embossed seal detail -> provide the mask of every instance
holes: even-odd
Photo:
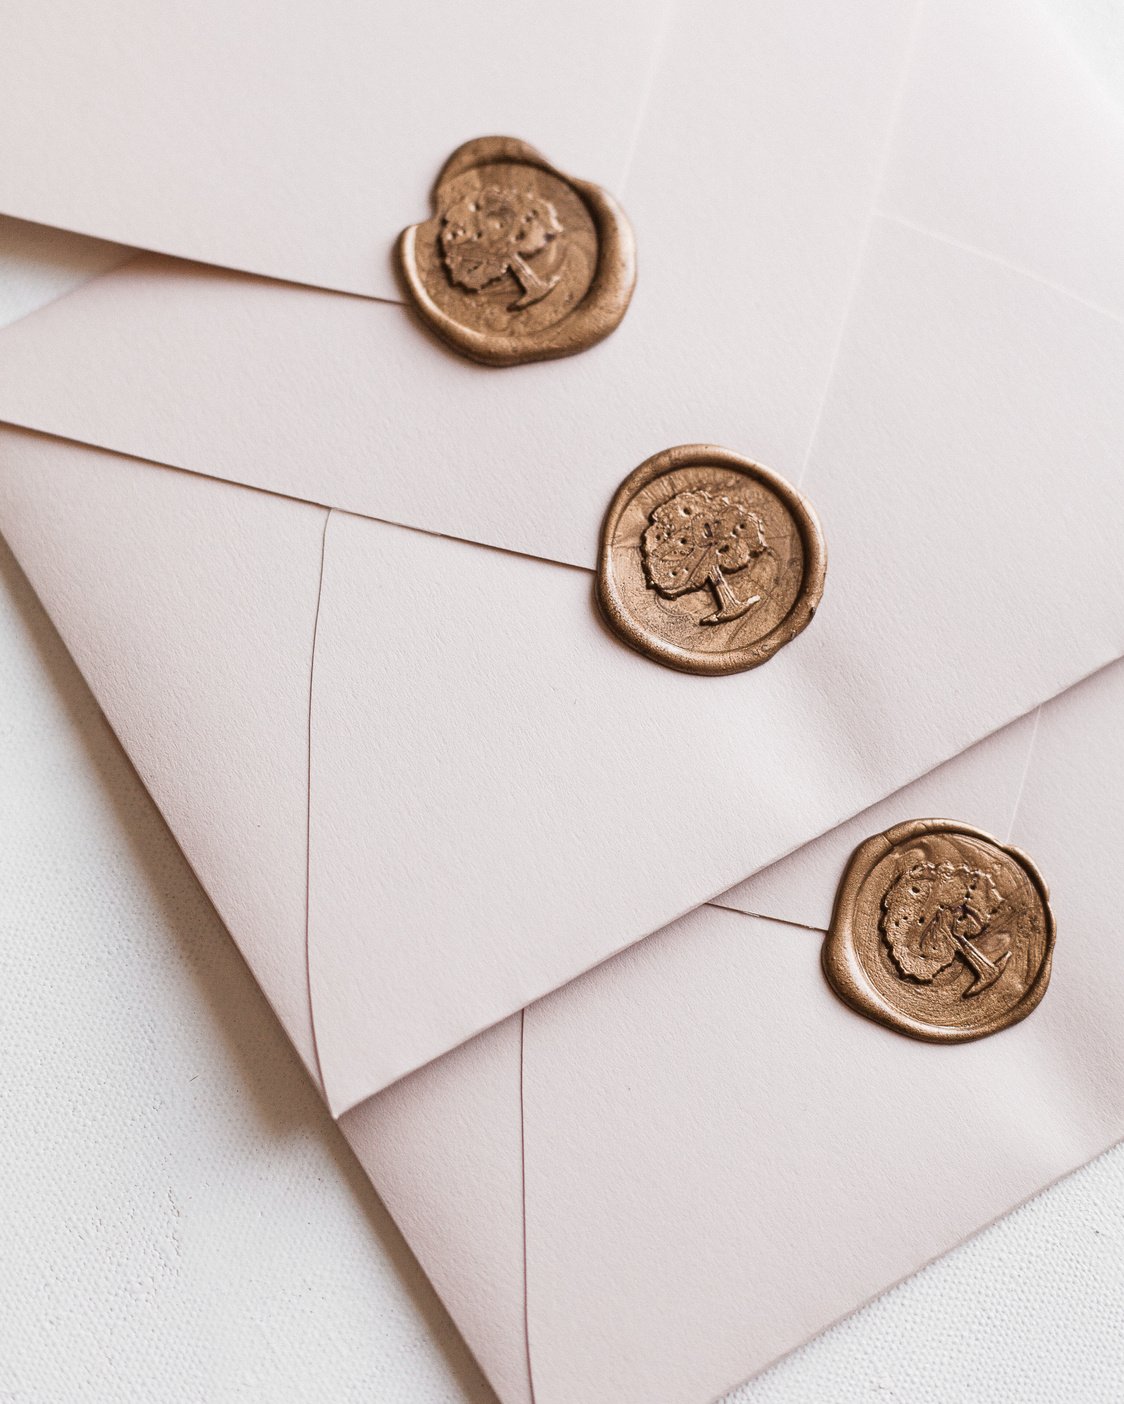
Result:
[[[668,599],[705,586],[712,587],[719,608],[699,621],[703,624],[725,623],[739,618],[763,598],[757,593],[739,600],[726,577],[745,568],[767,548],[761,520],[744,502],[725,494],[717,497],[704,488],[680,493],[651,512],[650,522],[641,539],[644,568],[650,584]]]
[[[627,308],[635,282],[635,253],[631,228],[616,201],[597,186],[561,174],[529,145],[512,138],[492,137],[470,141],[455,152],[438,176],[432,219],[404,230],[398,245],[399,268],[416,307],[429,326],[458,351],[486,364],[506,365],[573,354],[595,344],[616,329]]]
[[[555,288],[563,275],[558,271],[543,280],[530,265],[529,260],[565,232],[553,204],[531,192],[487,187],[475,194],[463,197],[443,212],[440,240],[444,260],[452,282],[476,293],[510,272],[517,280],[522,295],[509,305],[509,310],[519,310],[539,301]]]
[[[626,479],[615,496],[603,523],[597,589],[599,604],[608,623],[626,642],[654,659],[681,670],[711,675],[739,672],[761,664],[808,626],[822,595],[827,556],[818,522],[810,504],[778,475],[732,452],[710,445],[686,445],[656,454]]]
[[[1046,885],[1028,857],[978,830],[949,820],[910,820],[864,842],[852,855],[838,892],[830,930],[823,946],[824,974],[841,998],[862,1014],[910,1036],[936,1042],[961,1042],[994,1033],[1025,1018],[1041,1000],[1049,981],[1055,930]]]

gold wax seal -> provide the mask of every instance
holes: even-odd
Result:
[[[462,354],[491,365],[508,365],[575,354],[602,340],[618,326],[628,306],[637,276],[632,228],[615,200],[598,186],[562,174],[531,146],[514,138],[488,137],[467,142],[452,154],[437,178],[432,219],[404,230],[397,245],[400,270],[420,315],[438,335]]]
[[[1027,856],[972,827],[946,820],[928,819],[905,822],[866,840],[853,853],[838,891],[831,927],[823,947],[823,970],[837,994],[858,1012],[906,1035],[934,1042],[959,1042],[979,1038],[1013,1025],[1029,1015],[1045,994],[1050,976],[1055,930],[1047,886]]]
[[[603,522],[597,583],[598,600],[607,622],[627,643],[653,659],[683,671],[713,675],[736,673],[762,664],[808,625],[822,597],[827,554],[816,515],[808,502],[780,476],[736,454],[712,445],[685,445],[660,452],[639,466],[618,489]]]

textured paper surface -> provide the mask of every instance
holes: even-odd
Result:
[[[1102,1126],[1103,1118],[1099,1120],[1099,1110],[1091,1096],[1087,1104],[1080,1104],[1078,1121],[1070,1125],[1055,1126],[1050,1122],[1043,1121],[1058,1131],[1055,1143],[1066,1152],[1074,1146],[1083,1146],[1088,1138],[1089,1126],[1097,1127]],[[581,1379],[580,1371],[588,1367],[579,1362],[575,1363],[573,1359],[563,1358],[560,1352],[549,1349],[544,1364],[547,1370],[547,1387],[563,1391],[560,1397],[567,1397],[565,1391],[569,1389],[574,1379]],[[1068,350],[1070,344],[1067,338],[1072,329],[1064,316],[1057,315],[1057,308],[1064,304],[1067,310],[1070,304],[1063,299],[1055,303],[1051,301],[1053,295],[1046,290],[1043,294],[1043,306],[1045,310],[1043,317],[1043,323],[1054,339],[1050,344]],[[797,1316],[795,1320],[785,1320],[782,1308],[785,1303],[777,1303],[775,1307],[770,1302],[770,1310],[775,1311],[775,1315],[766,1320],[766,1325],[772,1333],[765,1332],[759,1340],[759,1346],[764,1350],[771,1340],[783,1339],[785,1331],[796,1332],[797,1338],[801,1331],[807,1330],[807,1323],[801,1324],[801,1318]],[[1079,1015],[1088,1015],[1089,1028],[1098,1036],[1103,1027],[1108,1009],[1099,1006],[1095,1000],[1087,1006],[1078,1000]],[[567,1267],[566,1252],[562,1251],[566,1245],[548,1244],[550,1257],[546,1261],[547,1272],[566,1271]],[[951,299],[951,310],[962,315],[976,300],[971,294],[970,279],[965,279],[965,288],[960,290],[963,294],[960,299]],[[1022,686],[1037,664],[1027,662],[1020,654],[1013,680],[1016,689]],[[998,302],[1002,302],[1003,289],[1017,285],[1017,279],[1010,279],[1006,276],[998,279],[999,293]],[[1053,623],[1058,623],[1058,616],[1051,613],[1058,601],[1047,601],[1043,602],[1045,614]],[[1027,432],[1027,438],[1032,434],[1037,438],[1041,427],[1041,421],[1031,418]],[[950,374],[946,381],[941,383],[946,388],[957,388],[963,384],[963,380],[957,379]],[[1082,389],[1088,390],[1091,384],[1093,393],[1097,393],[1097,383],[1095,378],[1090,382],[1088,376],[1082,375]],[[689,1379],[690,1362],[678,1361],[675,1366],[683,1373],[683,1379]],[[1065,380],[1061,382],[1061,394],[1072,396],[1076,391],[1076,386],[1072,386]],[[985,438],[986,445],[997,450],[1002,438],[995,434],[995,438]],[[660,1198],[660,1186],[655,1185],[655,1197],[653,1201],[660,1210],[664,1209],[664,1203]],[[1036,389],[1047,400],[1043,387],[1045,382],[1032,378]],[[629,1304],[637,1308],[637,1321],[643,1316],[643,1301]],[[967,1201],[969,1209],[977,1209],[983,1200],[972,1199]],[[643,1203],[630,1203],[630,1207],[638,1213],[644,1208]],[[832,421],[831,407],[828,407],[824,422],[827,426]],[[1065,512],[1072,511],[1072,503],[1066,503],[1066,507],[1062,511],[1062,518],[1065,522]],[[936,420],[928,420],[928,426],[932,432],[937,427]],[[856,1283],[862,1275],[857,1271],[851,1280]],[[623,1148],[629,1155],[633,1154],[634,1148],[627,1146]],[[972,599],[966,594],[958,598],[962,602]],[[819,1306],[824,1307],[825,1297],[818,1297]],[[901,1244],[894,1243],[895,1253],[901,1248]],[[646,1331],[648,1327],[648,1321],[640,1321]],[[968,379],[957,365],[956,372]],[[913,306],[927,306],[923,302],[916,302]],[[1079,1071],[1085,1070],[1085,1060],[1083,1060]],[[1017,347],[1020,352],[1024,350],[1021,342]],[[1030,518],[1023,517],[1022,522],[1023,526]],[[901,351],[901,347],[891,347],[891,350]],[[1097,432],[1089,437],[1095,442]],[[1010,405],[1005,403],[1003,409],[1010,410]],[[1003,444],[1009,441],[1006,435],[1002,439]],[[878,1241],[874,1240],[873,1248],[878,1248]],[[1020,510],[1026,510],[1023,504],[1019,503]],[[627,1384],[622,1381],[622,1387],[632,1387]],[[964,396],[971,404],[971,396]],[[1030,1148],[1037,1154],[1037,1147]],[[1025,449],[1027,445],[1015,445]],[[953,1228],[959,1221],[953,1220]],[[1054,1141],[1051,1141],[1051,1151],[1054,1146]],[[944,641],[947,642],[947,636],[942,636]],[[919,371],[915,365],[912,371]],[[922,376],[918,375],[918,384]],[[641,1375],[641,1384],[643,1384],[643,1375]],[[603,1073],[596,1073],[600,1078]],[[608,1071],[612,1074],[612,1066]],[[831,1225],[835,1227],[835,1219]],[[922,278],[922,293],[924,287]],[[617,1361],[615,1367],[620,1367]],[[1103,1087],[1096,1090],[1103,1091]],[[612,1243],[612,1239],[605,1242]],[[1024,670],[1030,670],[1028,674]],[[877,1275],[874,1271],[871,1275]],[[662,1224],[662,1213],[660,1219]]]
[[[1018,751],[1026,787],[1011,792],[995,827],[1036,856],[1049,881],[1060,928],[1055,972],[1047,998],[1032,1019],[996,1037],[951,1049],[912,1042],[854,1015],[831,994],[819,971],[819,933],[706,907],[554,994],[460,1053],[456,1068],[442,1060],[343,1118],[343,1126],[375,1181],[392,1186],[391,1207],[488,1370],[516,1373],[522,1345],[462,1310],[468,1283],[484,1278],[513,1294],[525,1266],[513,1251],[496,1253],[507,1206],[501,1194],[482,1194],[472,1223],[459,1224],[442,1212],[504,1141],[484,1123],[453,1123],[437,1150],[423,1133],[455,1073],[462,1089],[510,1085],[521,1068],[528,1336],[535,1400],[690,1401],[714,1396],[1124,1135],[1118,1009],[1124,994],[1124,964],[1113,936],[1110,854],[1124,838],[1116,722],[1124,701],[1124,665],[1116,664],[865,816],[864,829],[932,810],[956,788],[963,816],[977,817],[968,774],[975,775],[984,812],[995,805],[992,782]],[[789,859],[815,890],[837,864],[823,840]],[[412,1193],[402,1173],[404,1164],[443,1169],[440,1195]],[[1082,737],[1081,762],[1074,766],[1073,737]]]
[[[154,799],[164,813],[235,939],[254,943],[246,952],[268,998],[315,1077],[315,1059],[306,978],[307,730],[312,641],[325,511],[187,474],[154,471],[131,461],[59,443],[5,430],[0,485],[5,534],[16,552],[36,565],[34,585],[50,614],[65,623],[65,640]],[[20,465],[33,481],[37,500],[22,505],[15,495]]]
[[[854,849],[871,834],[891,827],[906,817],[972,815],[972,825],[1002,838],[1006,836],[1031,755],[1039,715],[1036,710],[968,749],[918,780],[714,899],[716,904],[751,915],[770,917],[821,930],[828,926],[840,875]]]
[[[563,562],[593,566],[601,518],[620,480],[652,452],[675,443],[705,441],[728,445],[796,480],[809,453],[859,266],[909,34],[910,5],[879,0],[862,8],[835,0],[810,25],[800,8],[754,4],[730,10],[724,0],[710,0],[676,21],[651,117],[640,136],[629,194],[638,221],[641,277],[629,315],[611,339],[583,356],[501,371],[473,365],[442,349],[404,310],[145,259],[10,332],[0,353],[0,417],[108,448],[375,517]],[[743,83],[744,53],[755,53],[756,82]]]
[[[1112,522],[1124,519],[1124,485],[1117,470],[1124,333],[1117,323],[1041,283],[888,220],[875,227],[806,479],[830,540],[829,592],[813,628],[765,668],[706,687],[624,651],[596,621],[587,574],[340,514],[328,528],[312,723],[310,944],[321,1069],[332,1108],[340,1111],[844,819],[1083,677],[1124,650],[1124,579]],[[98,615],[101,657],[137,611],[121,605],[132,585],[80,564],[44,472],[85,474],[83,491],[96,494],[101,455],[67,450],[69,468],[40,469],[52,442],[18,434],[6,453],[4,525],[33,581],[70,571],[68,590]],[[286,549],[254,542],[289,586],[267,595],[290,644],[291,745],[295,745],[319,587],[310,525],[304,574],[291,572]],[[700,781],[698,747],[667,744],[670,735],[694,736],[702,723],[721,749],[723,803],[696,805],[693,822],[654,828],[636,817],[661,815],[668,795],[692,796]],[[231,493],[265,522],[298,510],[322,520],[320,510],[153,467],[133,467],[184,492]],[[111,714],[136,706],[123,731],[186,733],[161,688],[143,702],[94,683]],[[206,705],[230,748],[261,732],[260,709],[223,688],[217,672]],[[173,509],[128,516],[136,547],[161,564],[180,548]],[[207,885],[213,859],[170,803],[165,810]],[[269,805],[283,823],[291,856],[305,844],[295,797]],[[1043,542],[1067,561],[1067,592],[1043,589]],[[48,312],[53,338],[85,307],[79,294]],[[201,511],[199,552],[229,553]],[[64,606],[55,615],[66,638],[94,628]],[[207,628],[184,590],[172,596],[189,629]],[[970,658],[972,686],[951,688],[938,658],[955,672]],[[1065,495],[1057,494],[1057,463],[1071,462]],[[186,785],[175,802],[191,811],[200,801]],[[269,767],[252,769],[257,787],[274,783]],[[154,632],[173,638],[178,626],[163,616]],[[244,924],[266,933],[249,907]],[[202,728],[199,755],[215,750]]]
[[[19,1095],[5,1134],[4,1261],[17,1309],[0,1322],[0,1386],[12,1392],[100,1404],[107,1397],[149,1403],[155,1383],[169,1403],[270,1393],[278,1399],[396,1400],[441,1404],[493,1396],[471,1377],[452,1335],[373,1196],[335,1153],[297,1059],[283,1057],[258,994],[72,665],[9,559],[0,621],[6,781],[0,803],[3,922],[21,935],[0,995]],[[1120,1193],[1124,1164],[1118,1149],[990,1229],[736,1392],[737,1404],[782,1404],[822,1397],[863,1404],[892,1399],[979,1404],[1013,1396],[1032,1404],[1111,1398],[1123,1367]],[[398,1085],[394,1136],[385,1096],[380,1144],[398,1152],[401,1179],[380,1178],[384,1200],[397,1207],[429,1163],[428,1212],[410,1219],[415,1245],[427,1226],[431,1267],[446,1293],[466,1253],[444,1254],[477,1199],[504,1194],[513,1172],[502,1141],[459,1182],[437,1158],[414,1167],[408,1156],[411,1078]],[[9,224],[0,232],[17,250],[0,268],[0,315],[22,313],[93,272],[102,253],[80,240]],[[500,1317],[499,1294],[485,1302],[477,1285],[507,1250],[519,1267],[522,1219],[509,1206],[507,1234],[492,1219],[493,1261],[477,1263],[466,1295],[482,1318]],[[518,1066],[498,1057],[488,1113],[519,1127],[509,1090]],[[515,1381],[524,1377],[518,1272],[511,1343]],[[444,1107],[481,1113],[450,1071]],[[68,1328],[69,1350],[58,1352],[58,1320]],[[445,1123],[431,1115],[427,1131],[439,1138]],[[82,1087],[82,1116],[74,1116],[74,1087]]]
[[[0,1226],[4,1307],[0,1314],[0,1397],[29,1404],[247,1404],[266,1398],[278,1404],[496,1404],[461,1340],[336,1128],[246,967],[6,547],[0,542],[0,1014],[3,1048]],[[87,252],[64,259],[66,241],[52,240],[52,257],[38,264],[37,285],[79,271]],[[0,286],[15,284],[21,265],[0,255]],[[0,317],[12,305],[0,291]]]
[[[278,6],[267,0],[202,0],[188,11],[154,11],[142,0],[110,0],[94,9],[78,0],[3,0],[0,25],[6,40],[0,66],[0,128],[6,136],[0,164],[0,211],[155,250],[325,287],[393,299],[400,296],[389,258],[399,229],[428,215],[430,187],[446,157],[464,140],[490,133],[517,135],[540,146],[562,168],[616,189],[623,182],[665,21],[664,2],[572,0],[540,15],[518,0],[488,0],[460,10],[396,0],[373,7],[361,0],[321,0],[315,5]]]
[[[1106,663],[1124,649],[1123,587],[1114,523],[1124,518],[1119,462],[1124,335],[1118,320],[1002,259],[914,227],[912,196],[896,172],[934,164],[956,132],[949,103],[974,103],[980,63],[1003,67],[998,30],[980,32],[972,9],[949,0],[910,37],[897,7],[869,10],[861,37],[833,10],[812,28],[789,16],[759,34],[807,104],[787,100],[742,151],[791,173],[774,206],[793,251],[762,309],[775,328],[795,295],[809,335],[781,337],[741,312],[691,250],[693,199],[653,237],[653,257],[669,260],[647,294],[654,316],[679,318],[679,336],[614,341],[630,383],[658,393],[682,423],[721,398],[731,444],[751,449],[764,422],[785,441],[824,522],[830,558],[827,596],[814,627],[766,668],[704,688],[628,655],[596,623],[585,574],[342,515],[328,528],[313,716],[309,897],[313,1016],[327,1097],[338,1112],[836,824]],[[644,401],[573,400],[569,365],[525,368],[508,379],[435,352],[401,310],[148,259],[23,322],[0,338],[0,415],[35,427],[294,497],[561,561],[591,562],[599,512],[622,471],[651,448]],[[13,512],[42,521],[17,549],[33,578],[58,572],[67,529],[31,463],[8,470]],[[310,668],[319,583],[310,556],[275,602],[293,646],[288,772],[297,775],[297,672]],[[728,97],[698,106],[682,147],[658,147],[665,171],[705,180],[751,222],[754,186],[722,182],[722,157],[700,140]],[[936,155],[919,150],[916,113],[893,135],[895,95],[913,112],[926,93],[928,50],[949,55],[948,26],[974,41],[971,71],[931,98]],[[1006,84],[1008,127],[998,133],[993,165],[1015,191],[1054,192],[1059,162],[1010,149],[1021,90]],[[696,790],[709,761],[666,738],[702,727],[719,747],[723,803],[696,803],[691,824],[637,822]],[[191,859],[227,912],[228,864],[209,850],[189,787],[164,806]],[[1034,12],[1012,10],[1007,23],[1061,102],[1077,80]],[[273,797],[274,769],[259,766],[238,801],[252,815],[264,792],[291,855],[306,841],[295,789]],[[73,560],[71,590],[110,640],[122,627],[123,579],[98,592]],[[258,706],[234,706],[217,687],[201,711],[195,744],[207,755],[211,728],[258,729]],[[672,45],[686,92],[723,57],[705,29]],[[158,688],[122,726],[160,746],[161,726],[187,732]],[[765,380],[769,405],[735,395],[729,376],[756,387],[758,365],[811,347],[815,357]],[[153,510],[135,523],[156,558],[178,549],[168,513]],[[846,127],[830,192],[808,154],[822,136]],[[1043,224],[1042,270],[1064,262],[1075,223]],[[656,118],[637,146],[637,188],[665,189],[654,174]],[[250,906],[238,935],[245,948],[276,939]],[[874,209],[883,162],[901,189],[892,215]],[[296,879],[286,862],[287,910],[293,950],[300,944]],[[978,187],[967,181],[960,229],[981,229]],[[1082,129],[1102,143],[1105,114],[1077,103]],[[806,246],[792,238],[812,207],[826,211]],[[1065,590],[1052,588],[1043,554],[1066,561]],[[683,287],[715,324],[681,318]],[[55,613],[65,636],[93,627]],[[840,125],[836,108],[850,97],[856,120]],[[50,453],[42,442],[22,439],[21,455]],[[261,494],[253,513],[280,511]]]

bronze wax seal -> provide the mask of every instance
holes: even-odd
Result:
[[[982,1037],[1018,1023],[1036,1008],[1049,983],[1055,930],[1047,886],[1027,856],[971,827],[944,819],[909,820],[863,842],[852,856],[838,891],[831,927],[823,946],[823,970],[837,994],[857,1011],[901,1033],[932,1042],[960,1042]]]
[[[562,174],[531,146],[514,138],[488,137],[468,142],[454,152],[437,178],[432,219],[404,230],[397,246],[400,270],[417,309],[430,327],[455,349],[482,363],[508,365],[575,354],[602,340],[616,328],[628,307],[636,277],[634,241],[629,223],[614,199],[598,186]]]
[[[710,445],[689,445],[665,450],[640,465],[620,486],[603,522],[597,584],[599,603],[608,624],[631,646],[666,665],[688,672],[715,675],[739,672],[763,663],[808,626],[822,596],[827,551],[811,504],[778,475],[730,451]]]

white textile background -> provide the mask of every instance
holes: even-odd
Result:
[[[488,1404],[492,1399],[449,1321],[323,1109],[265,1004],[5,547],[0,544],[0,1400],[21,1404],[220,1404],[333,1400],[335,1404]],[[1117,1148],[730,1395],[729,1404],[1113,1404],[1124,1399],[1124,1148]],[[112,246],[0,219],[0,324],[11,321],[110,266],[124,255]],[[1059,20],[1086,50],[1094,73],[1124,99],[1124,17],[1116,0],[1056,0]]]

